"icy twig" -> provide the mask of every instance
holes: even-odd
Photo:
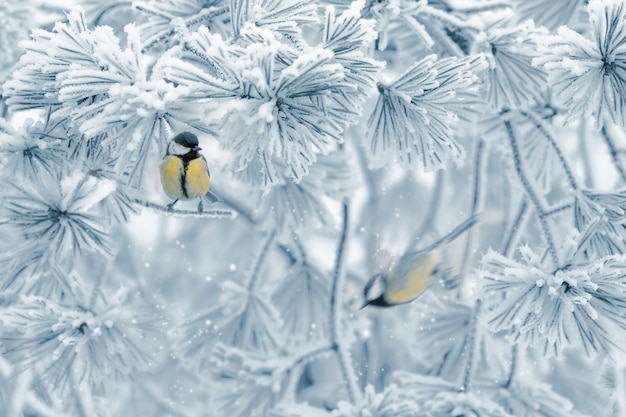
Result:
[[[585,184],[588,188],[594,188],[595,184],[593,171],[588,148],[587,145],[586,127],[587,123],[585,118],[581,118],[579,127],[578,132],[578,136],[579,154],[582,160]]]
[[[554,238],[550,230],[546,213],[550,212],[546,208],[546,203],[537,191],[533,187],[524,169],[518,143],[511,124],[509,120],[505,120],[504,123],[507,131],[512,152],[513,160],[516,172],[524,189],[536,211],[540,226],[546,240],[547,245],[547,249],[556,268],[560,268],[561,264],[556,247]]]
[[[601,130],[602,136],[606,144],[609,149],[612,161],[620,177],[623,182],[626,182],[626,172],[619,158],[617,149],[613,140],[610,135],[609,135],[605,126],[603,126]]]
[[[211,210],[205,210],[201,212],[194,210],[190,210],[168,209],[168,207],[154,203],[138,199],[134,199],[134,203],[153,210],[162,212],[172,216],[173,217],[202,218],[227,218],[232,219],[237,217],[237,212],[230,210],[221,210],[217,209]]]
[[[477,318],[480,310],[480,300],[478,300],[474,309],[469,326],[470,326],[470,333],[469,333],[466,346],[467,351],[467,360],[461,390],[465,392],[469,391],[471,387],[471,379],[472,377],[475,359],[474,357],[478,342],[477,338],[478,326],[478,322]]]
[[[474,217],[477,213],[482,199],[481,186],[482,172],[486,157],[484,141],[480,140],[476,147],[476,151],[474,169],[473,183],[472,202],[471,200],[470,218]],[[472,228],[468,232],[468,238],[465,247],[463,261],[463,270],[465,270],[469,256],[470,251]]]
[[[94,26],[99,26],[103,16],[112,10],[119,7],[125,6],[129,8],[133,5],[131,1],[120,1],[118,2],[114,2],[108,5],[100,11],[100,13],[94,18],[93,23]]]
[[[341,235],[338,247],[330,297],[330,307],[329,324],[332,346],[336,353],[341,371],[343,380],[346,385],[349,398],[353,404],[360,400],[361,394],[357,384],[357,379],[350,361],[346,348],[342,345],[339,333],[340,319],[339,313],[340,309],[339,293],[341,289],[341,283],[343,275],[343,257],[347,240],[349,217],[349,208],[347,203],[343,203],[343,218]]]
[[[439,170],[435,175],[435,184],[434,182],[432,193],[429,200],[430,202],[429,206],[420,226],[419,226],[411,240],[411,242],[417,241],[421,236],[430,232],[437,234],[435,227],[436,218],[440,207],[442,194],[444,187],[444,182],[445,170]]]
[[[446,2],[448,7],[452,10],[456,12],[468,13],[469,14],[485,12],[490,11],[494,11],[511,7],[511,4],[507,1],[495,1],[490,3],[480,2],[473,2],[465,0],[458,3],[464,5],[460,7],[456,4],[449,4],[451,3],[455,3],[457,2]]]
[[[260,252],[256,259],[253,267],[250,274],[249,279],[247,286],[248,291],[252,292],[254,290],[254,286],[259,275],[260,269],[269,251],[270,246],[275,239],[276,233],[273,229],[268,235],[263,244]]]
[[[229,6],[212,7],[204,7],[201,11],[182,21],[186,27],[191,27],[204,22],[210,22],[216,17],[225,14],[229,12]],[[174,27],[168,31],[167,31],[156,34],[147,40],[141,52],[146,53],[157,47],[173,37],[176,33],[178,28]],[[168,14],[163,13],[159,10],[140,6],[136,6],[136,9],[148,14],[172,21],[177,18]]]
[[[517,345],[513,343],[512,348],[509,371],[506,382],[504,384],[504,388],[509,388],[511,384],[516,371],[518,358],[518,354],[519,354]]]
[[[579,187],[571,169],[564,156],[561,150],[553,136],[549,131],[548,128],[540,118],[535,114],[531,112],[521,111],[520,114],[532,123],[537,130],[546,138],[548,142],[555,152],[563,169],[565,172],[568,181],[573,190],[577,190]]]
[[[294,368],[300,365],[305,364],[312,360],[316,357],[320,355],[334,351],[335,347],[332,345],[323,345],[325,346],[317,347],[313,348],[301,354],[294,357],[290,368]]]
[[[477,33],[482,29],[476,25],[472,23],[468,23],[467,19],[460,19],[455,16],[451,14],[435,8],[431,6],[427,6],[420,10],[420,14],[422,14],[433,20],[439,21],[445,25],[449,28],[454,28],[460,31],[466,31],[470,33]]]
[[[560,205],[546,210],[544,214],[546,217],[554,215],[568,209],[572,208],[574,204],[572,203],[565,203]]]

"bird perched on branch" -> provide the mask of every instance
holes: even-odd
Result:
[[[210,174],[205,157],[201,154],[198,139],[195,134],[186,131],[176,135],[168,144],[166,154],[160,164],[160,176],[163,189],[167,196],[175,200],[166,207],[171,210],[177,201],[199,198],[198,211],[203,212],[203,197],[209,192]]]

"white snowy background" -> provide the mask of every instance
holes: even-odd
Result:
[[[226,416],[231,417],[625,417],[626,411],[626,2],[622,0],[365,0],[349,1],[277,0],[0,0],[0,417]],[[462,273],[460,281],[435,283],[413,303],[382,309],[362,306],[364,285],[386,259],[427,246],[473,214],[479,219],[448,261]],[[197,134],[211,170],[211,189],[220,200],[196,212],[197,201],[179,202],[171,212],[159,182],[158,165],[169,139],[185,129]]]

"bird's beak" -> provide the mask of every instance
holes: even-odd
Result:
[[[198,146],[197,146],[193,148],[194,151],[198,151],[202,150],[202,148]]]
[[[360,311],[366,307],[368,304],[369,306],[369,301],[365,300],[363,304],[359,309],[359,311]]]

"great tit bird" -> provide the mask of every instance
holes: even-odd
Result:
[[[167,196],[175,200],[166,207],[171,210],[176,202],[181,199],[186,200],[199,198],[198,211],[203,212],[203,203],[202,198],[208,193],[210,181],[210,174],[205,157],[199,153],[201,149],[196,135],[186,131],[176,135],[168,144],[166,154],[160,164],[160,176],[163,189]]]
[[[450,260],[444,252],[445,248],[477,222],[478,217],[474,216],[466,220],[445,236],[427,247],[417,251],[406,253],[390,265],[385,271],[373,275],[368,281],[364,288],[364,303],[361,308],[371,305],[381,307],[388,307],[411,302],[424,292],[432,282],[438,279],[448,281],[455,280],[459,277],[450,276],[454,273]]]

